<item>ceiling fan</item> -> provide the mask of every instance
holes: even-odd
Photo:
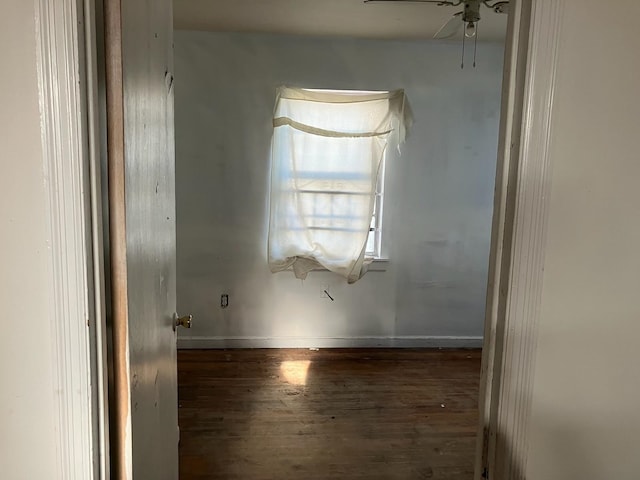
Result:
[[[463,5],[462,10],[453,14],[451,18],[443,24],[433,36],[434,39],[445,39],[450,38],[464,31],[462,36],[463,44],[462,56],[463,60],[461,67],[464,68],[464,54],[465,38],[474,38],[474,60],[473,65],[475,68],[475,57],[477,42],[477,31],[478,23],[481,19],[480,12],[480,6],[484,5],[494,12],[500,14],[507,14],[509,10],[509,1],[497,0],[392,0],[364,0],[364,3],[393,2],[430,3],[434,3],[440,6],[456,6]]]
[[[440,6],[455,6],[464,4],[463,10],[458,12],[454,13],[450,19],[442,25],[440,29],[434,34],[434,39],[444,39],[449,38],[460,32],[464,28],[466,38],[473,38],[476,34],[477,24],[480,19],[480,3],[497,13],[502,14],[508,13],[509,1],[497,1],[491,2],[487,0],[460,0],[458,1],[430,1],[427,3],[436,3]]]

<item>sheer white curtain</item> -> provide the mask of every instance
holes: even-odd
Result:
[[[268,247],[269,263],[272,273],[292,268],[297,278],[305,278],[309,271],[318,268],[325,268],[343,276],[352,284],[366,272],[365,250],[373,211],[378,176],[382,159],[390,146],[398,146],[404,139],[406,126],[410,120],[403,90],[383,92],[325,91],[281,87],[278,91],[273,123],[270,213]]]

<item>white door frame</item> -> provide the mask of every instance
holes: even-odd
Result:
[[[97,109],[95,0],[35,0],[37,13],[38,65],[44,161],[48,193],[48,213],[51,242],[49,252],[50,266],[53,364],[57,413],[58,467],[57,478],[87,480],[109,479],[108,427],[105,344],[103,238]],[[527,435],[545,247],[550,170],[549,149],[560,21],[563,2],[556,0],[512,0],[508,31],[490,264],[482,374],[480,429],[475,477],[507,480],[523,478],[527,455]]]
[[[37,59],[44,171],[47,194],[47,228],[51,240],[48,251],[52,342],[52,364],[54,388],[56,451],[56,470],[51,477],[68,480],[89,480],[108,479],[108,426],[106,375],[106,345],[104,307],[104,277],[102,239],[102,219],[97,109],[94,4],[93,0],[34,0],[36,13]]]
[[[551,166],[549,157],[558,48],[563,2],[556,0],[512,0],[506,46],[498,162],[486,313],[480,400],[480,425],[477,450],[475,480],[490,479],[518,480],[525,477],[528,448],[528,432],[541,297],[546,240]]]

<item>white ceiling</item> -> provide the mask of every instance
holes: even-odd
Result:
[[[317,36],[339,36],[392,39],[431,38],[453,13],[460,11],[461,7],[447,7],[429,3],[365,3],[361,0],[174,0],[174,25],[176,29],[312,35]],[[481,7],[481,20],[478,26],[479,41],[503,41],[506,30],[507,15],[497,14],[485,7]]]

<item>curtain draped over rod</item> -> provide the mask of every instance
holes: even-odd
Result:
[[[365,273],[370,259],[365,258],[366,244],[371,223],[381,163],[389,146],[398,148],[405,138],[406,130],[412,121],[403,90],[376,92],[315,90],[281,87],[278,91],[273,122],[270,212],[268,243],[268,260],[272,273],[292,268],[296,277],[303,279],[312,269],[326,269],[345,277],[350,284],[356,281]]]

